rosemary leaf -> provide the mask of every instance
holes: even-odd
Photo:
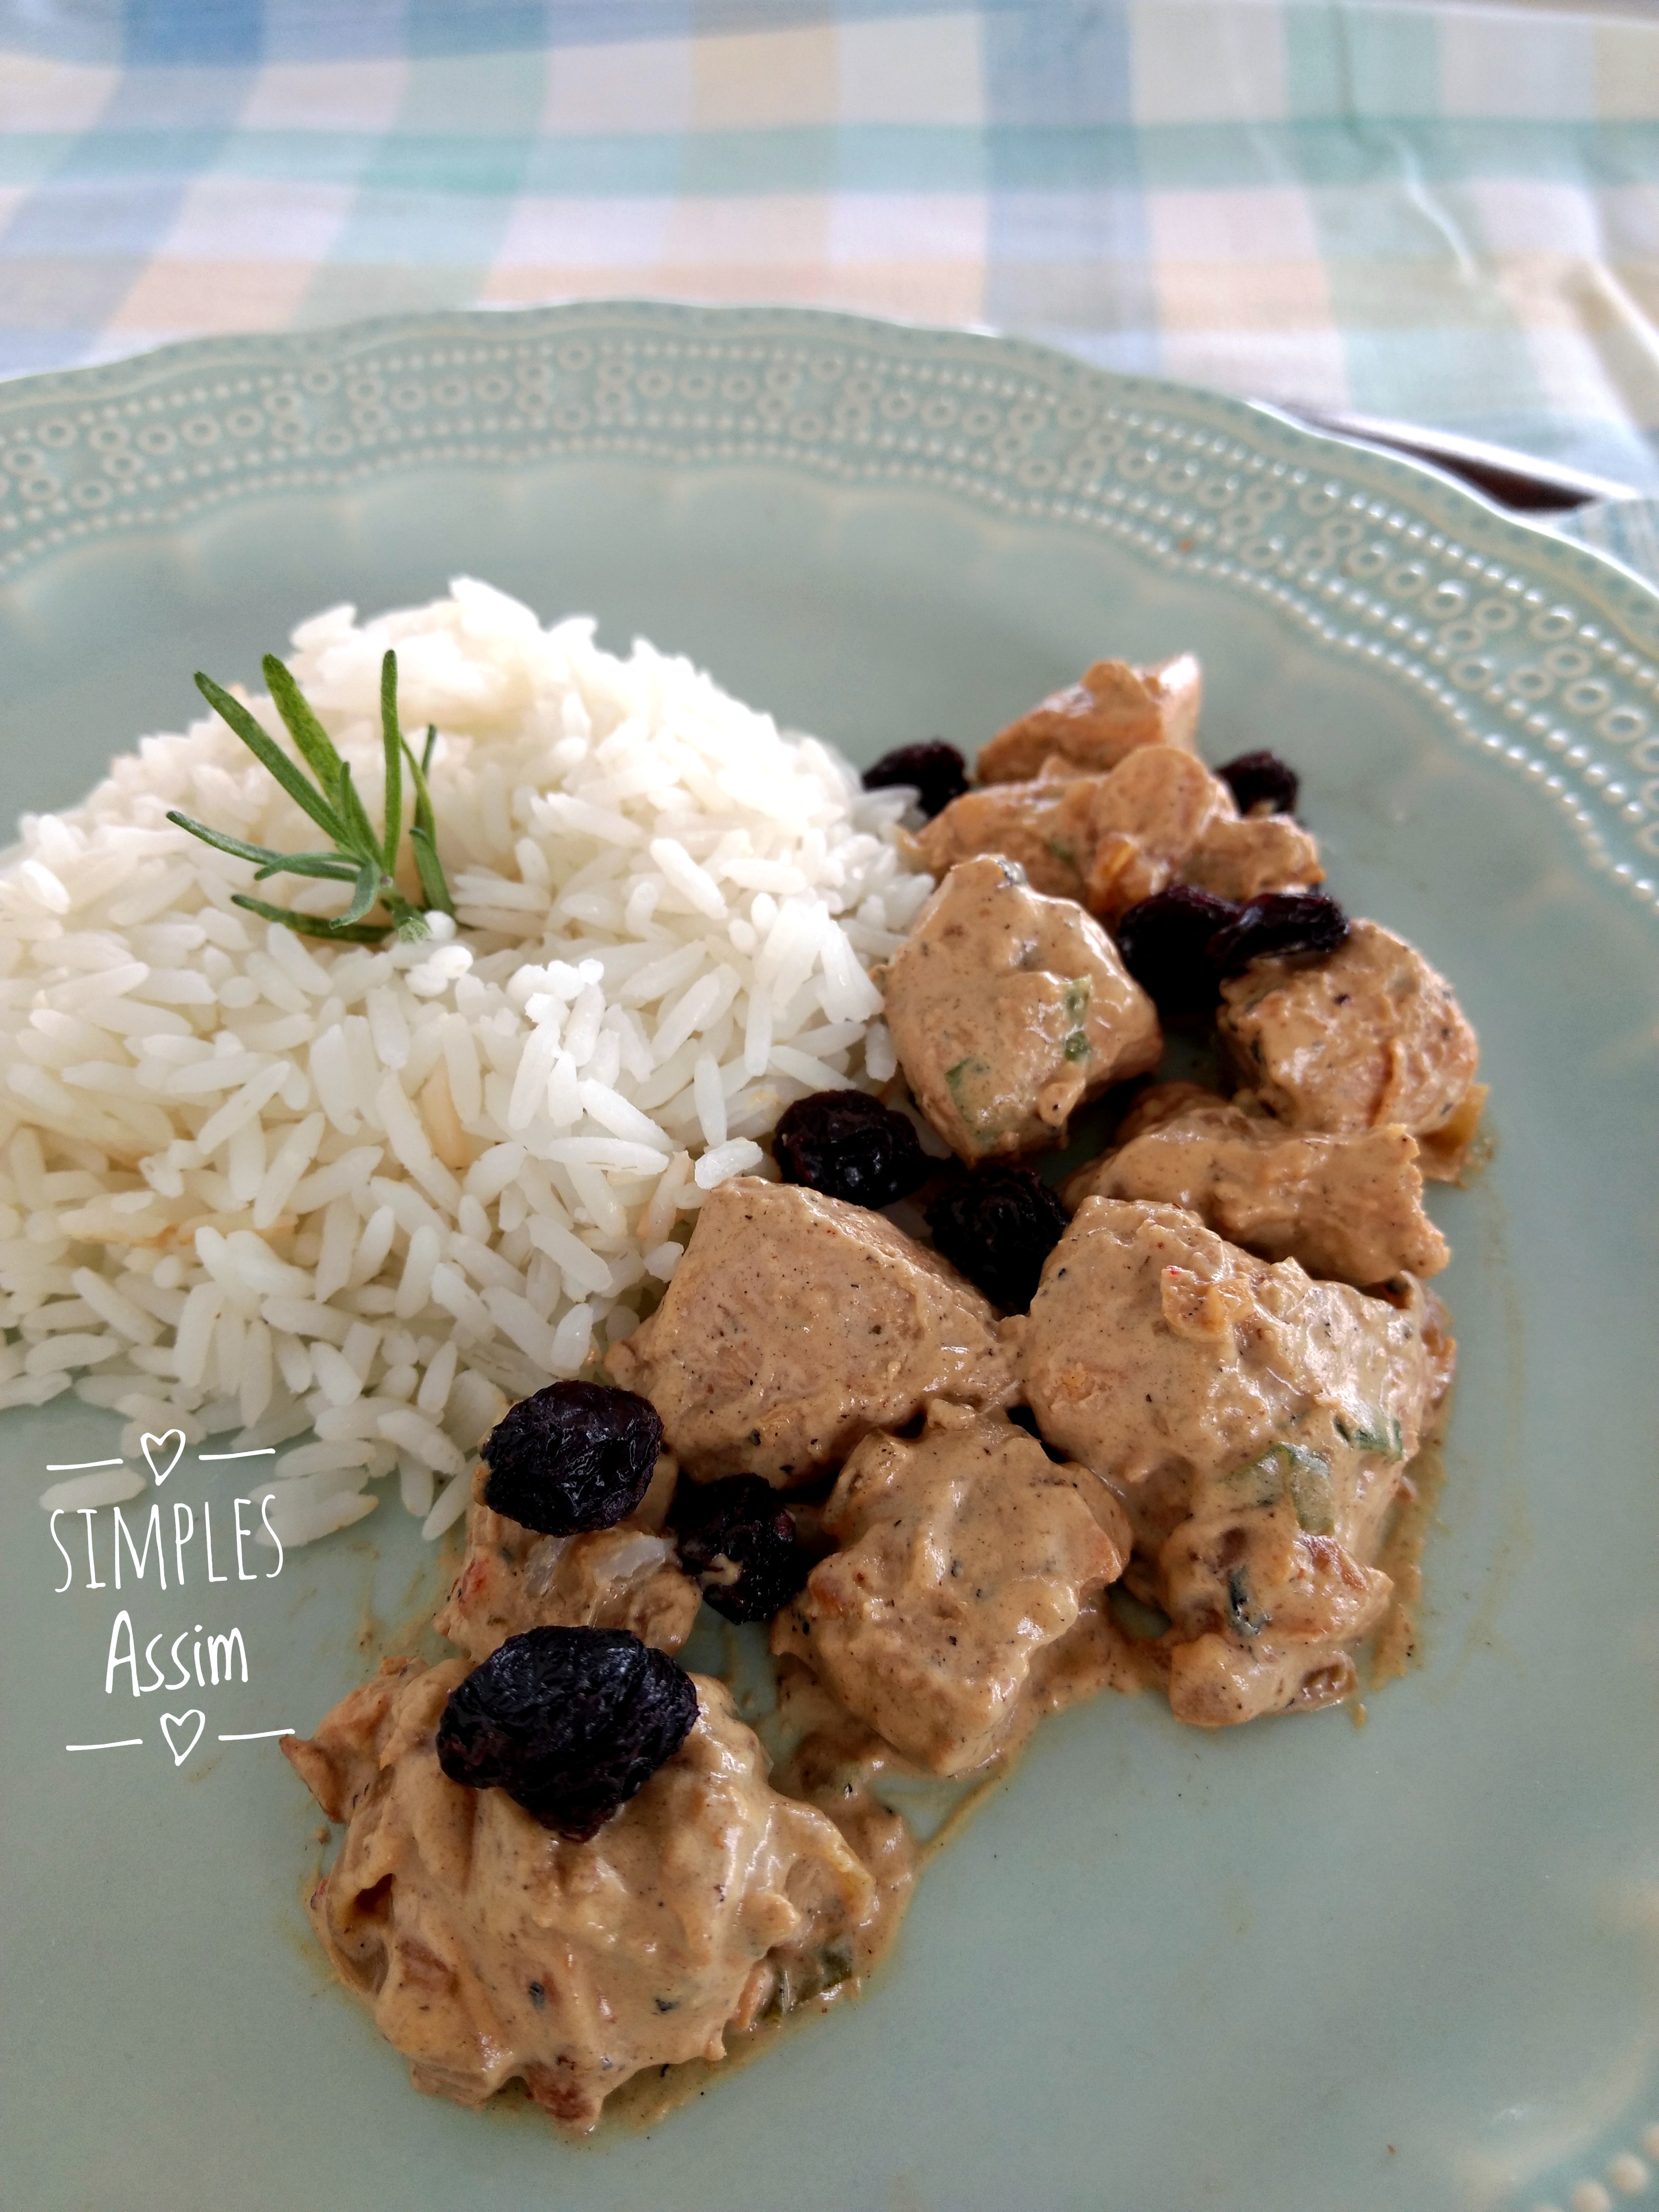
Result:
[[[358,922],[375,902],[380,885],[380,870],[379,859],[365,860],[359,872],[353,896],[345,910],[334,920],[337,927]]]
[[[436,850],[434,818],[426,774],[435,743],[435,728],[429,726],[423,760],[417,762],[411,749],[404,747],[416,794],[414,823],[409,833],[422,889],[428,907],[453,916],[454,906]]]
[[[357,793],[349,764],[342,762],[337,787],[337,808],[348,830],[349,848],[355,857],[367,862],[373,862],[378,870],[380,861],[380,844]]]
[[[177,810],[168,810],[166,818],[210,845],[236,857],[259,864],[264,872],[270,872],[271,864],[281,862],[283,856],[269,848],[255,845],[203,824]]]
[[[382,660],[380,697],[386,800],[383,830],[377,832],[357,791],[349,764],[338,751],[286,666],[275,655],[266,655],[263,668],[284,726],[316,780],[314,784],[242,703],[204,673],[195,678],[204,696],[283,788],[330,837],[334,849],[282,853],[211,829],[176,811],[167,817],[210,845],[254,865],[256,883],[282,873],[351,884],[348,907],[337,917],[309,915],[241,893],[233,894],[234,902],[270,921],[322,940],[378,945],[390,932],[411,943],[430,935],[426,908],[454,911],[436,845],[434,813],[426,775],[435,747],[436,728],[429,726],[423,757],[418,762],[402,735],[397,706],[396,653],[388,651]],[[404,769],[405,756],[414,793],[414,817],[408,834],[426,908],[412,904],[396,885],[395,871],[404,817]],[[378,901],[387,919],[370,923],[363,919]]]
[[[397,662],[395,652],[388,648],[382,663],[380,699],[385,769],[385,816],[383,864],[387,875],[394,872],[402,830],[402,739],[397,703]]]
[[[344,828],[333,807],[265,732],[246,708],[212,679],[198,671],[194,679],[202,695],[291,797],[330,837],[343,847],[346,842]]]
[[[284,872],[356,884],[360,866],[349,857],[338,853],[305,853],[274,855],[256,872],[256,881]]]
[[[246,894],[232,894],[232,902],[269,921],[285,925],[299,934],[325,939],[372,945],[380,944],[391,930],[388,924],[348,923],[278,907]]]
[[[431,838],[424,830],[412,827],[409,834],[423,895],[428,908],[453,915],[453,909],[445,878]]]
[[[286,665],[275,654],[265,654],[261,664],[273,702],[301,754],[315,775],[326,797],[338,808],[343,761]]]
[[[417,761],[411,748],[405,746],[416,793],[414,824],[430,836],[433,830],[433,812],[427,776],[435,743],[435,726],[428,726],[426,742],[421,758]]]

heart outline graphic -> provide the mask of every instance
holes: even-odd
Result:
[[[182,1765],[202,1737],[205,1723],[205,1714],[201,1709],[189,1709],[181,1714],[162,1713],[160,1717],[161,1726],[176,1767]],[[174,1743],[173,1729],[176,1726],[182,1733],[185,1724],[192,1720],[196,1725],[181,1749]]]
[[[185,1449],[187,1439],[182,1429],[172,1429],[159,1436],[146,1432],[140,1437],[141,1449],[158,1487],[162,1486],[177,1467]],[[173,1448],[165,1467],[158,1466],[155,1449],[164,1450],[170,1445]]]

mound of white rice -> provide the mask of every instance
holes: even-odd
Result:
[[[771,1171],[757,1142],[793,1097],[893,1072],[866,963],[894,949],[931,887],[897,852],[903,793],[864,794],[848,764],[814,738],[786,735],[687,664],[638,642],[626,661],[599,650],[585,618],[544,629],[526,608],[479,582],[457,580],[450,599],[361,624],[342,606],[296,629],[290,665],[380,818],[379,665],[395,646],[405,729],[439,728],[433,784],[440,846],[459,915],[424,944],[359,949],[304,940],[233,905],[252,871],[167,823],[168,807],[278,849],[313,848],[318,833],[216,717],[143,742],[75,811],[29,818],[0,877],[0,1017],[9,1035],[0,1107],[0,1406],[41,1403],[66,1390],[123,1415],[128,1468],[58,1486],[46,1502],[88,1505],[139,1493],[143,1437],[179,1429],[191,1445],[234,1428],[227,1451],[280,1448],[263,1487],[283,1543],[307,1542],[374,1510],[368,1483],[398,1469],[403,1502],[435,1537],[465,1509],[469,1456],[511,1400],[586,1367],[661,1295],[705,1193],[734,1173]],[[308,911],[340,911],[343,887],[284,877],[260,890]]]

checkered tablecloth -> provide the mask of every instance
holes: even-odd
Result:
[[[1037,335],[1101,362],[1313,406],[1417,420],[1499,440],[1659,491],[1659,14],[1287,0],[0,0],[0,372],[103,359],[185,335],[311,326],[377,312],[614,294],[822,303]]]

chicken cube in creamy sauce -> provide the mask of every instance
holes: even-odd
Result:
[[[1486,1093],[1475,1082],[1479,1042],[1446,981],[1410,945],[1373,921],[1355,921],[1341,948],[1317,962],[1261,958],[1223,984],[1218,1032],[1235,1065],[1246,1103],[1255,1103],[1293,1130],[1346,1136],[1400,1124],[1419,1139],[1423,1175],[1436,1180],[1454,1180],[1465,1162]]]
[[[1158,744],[1191,750],[1194,744],[1201,702],[1201,672],[1197,659],[1189,653],[1140,669],[1118,660],[1092,663],[1078,683],[1049,696],[1011,724],[980,750],[975,767],[981,784],[1024,780],[1039,775],[1046,760],[1058,758],[1074,770],[1100,772],[1111,769],[1134,748]]]
[[[1325,880],[1314,836],[1288,815],[1255,812],[1243,817],[1225,811],[1212,820],[1199,841],[1175,872],[1179,882],[1243,903],[1269,891],[1307,890]]]
[[[872,1878],[824,1814],[770,1787],[765,1753],[720,1683],[694,1675],[699,1715],[683,1744],[592,1840],[573,1844],[547,1830],[501,1789],[474,1790],[450,1781],[439,1765],[434,1736],[448,1696],[469,1670],[459,1659],[429,1669],[416,1660],[396,1660],[334,1709],[311,1740],[282,1743],[330,1820],[347,1824],[341,1850],[309,1902],[313,1925],[340,1977],[368,2002],[380,2033],[408,2059],[416,2087],[476,2106],[520,2076],[535,2100],[571,2131],[591,2130],[605,2098],[641,2069],[725,2056],[725,2033],[753,2025],[784,1975],[803,1988],[823,1985],[823,1954],[850,1960],[877,1903]]]
[[[1179,880],[1242,901],[1268,889],[1307,888],[1323,879],[1315,841],[1287,816],[1240,817],[1230,788],[1190,752],[1164,744],[1138,747],[1105,774],[1079,774],[1053,758],[1036,780],[997,783],[957,798],[916,834],[914,842],[921,863],[936,875],[973,855],[998,853],[1023,866],[1035,890],[1078,901],[1108,921]]]
[[[888,966],[884,986],[885,1012],[897,1057],[923,1114],[963,1159],[975,1160],[1065,1141],[1069,1116],[1079,1105],[1114,1083],[1152,1068],[1161,1054],[1162,1038],[1153,1003],[1127,974],[1109,936],[1073,902],[1033,892],[1008,862],[986,856],[952,867]]]
[[[799,1657],[847,1708],[916,1765],[933,1773],[956,1775],[980,1766],[1007,1746],[1020,1721],[1034,1661],[1077,1624],[1083,1598],[1118,1577],[1128,1553],[1128,1528],[1121,1506],[1086,1467],[1054,1465],[1036,1441],[1005,1416],[934,1403],[923,1435],[913,1442],[887,1435],[869,1436],[846,1462],[823,1518],[841,1547],[815,1567],[805,1589],[774,1623],[773,1651]]]
[[[1444,1239],[1424,1212],[1417,1139],[1398,1123],[1349,1135],[1299,1134],[1192,1084],[1170,1082],[1143,1093],[1120,1128],[1115,1149],[1077,1170],[1061,1187],[1062,1199],[1073,1212],[1089,1196],[1164,1202],[1189,1211],[1216,1232],[1270,1261],[1294,1257],[1310,1274],[1371,1286],[1405,1272],[1422,1278],[1440,1271],[1449,1256]]]
[[[485,1498],[489,1470],[482,1462],[474,1474],[464,1563],[434,1626],[477,1664],[509,1638],[541,1626],[625,1628],[657,1650],[676,1653],[689,1637],[702,1598],[697,1585],[678,1569],[672,1540],[660,1532],[675,1476],[674,1463],[665,1455],[641,1510],[615,1527],[568,1536],[547,1535],[490,1510]]]
[[[1162,1685],[1177,1719],[1206,1729],[1335,1703],[1356,1686],[1355,1650],[1384,1624],[1395,1593],[1380,1563],[1414,1455],[1438,1432],[1455,1360],[1443,1309],[1421,1285],[1449,1255],[1423,1207],[1423,1179],[1459,1174],[1480,1122],[1477,1041],[1443,978],[1397,936],[1362,921],[1334,954],[1262,958],[1221,982],[1218,1030],[1240,1085],[1232,1098],[1180,1081],[1143,1091],[1107,1152],[1061,1186],[1070,1214],[1027,1312],[1005,1320],[946,1261],[879,1214],[805,1187],[738,1176],[710,1191],[658,1310],[605,1356],[610,1380],[653,1401],[663,1444],[647,1495],[617,1525],[555,1537],[491,1510],[487,1466],[475,1471],[463,1563],[434,1625],[465,1657],[392,1660],[285,1753],[344,1839],[309,1900],[320,1942],[423,2090],[478,2106],[515,2078],[571,2134],[592,2130],[607,2097],[637,2075],[726,2057],[727,2037],[859,1984],[901,1923],[921,1862],[915,1838],[879,1787],[889,1775],[973,1776],[1016,1749],[1041,1717],[1104,1689]],[[1001,731],[978,755],[977,781],[909,839],[914,860],[941,880],[878,979],[895,1051],[918,1107],[966,1164],[1065,1143],[1072,1113],[1112,1085],[1154,1070],[1164,1051],[1157,1011],[1102,926],[1176,884],[1239,902],[1323,881],[1316,842],[1290,813],[1296,780],[1269,756],[1235,763],[1249,808],[1196,757],[1201,672],[1188,654],[1149,668],[1103,660]],[[687,1642],[702,1600],[665,1525],[680,1471],[695,1482],[744,1474],[809,1492],[763,1613],[817,1560],[772,1620],[777,1772],[722,1683],[673,1671],[690,1733],[583,1842],[552,1832],[501,1787],[463,1787],[440,1765],[436,1735],[452,1692],[510,1638],[538,1628],[623,1630],[670,1655]],[[653,1422],[625,1501],[635,1499],[659,1437]],[[1143,1635],[1124,1591],[1167,1624]],[[1202,955],[1212,994],[1223,950]]]
[[[805,1188],[738,1176],[721,1185],[703,1202],[691,1240],[656,1313],[606,1356],[611,1380],[650,1398],[663,1421],[668,1448],[694,1480],[748,1472],[785,1487],[840,1462],[870,1430],[902,1425],[935,1396],[975,1406],[1004,1402],[1013,1395],[1012,1374],[990,1304],[938,1255],[909,1238],[879,1214]]]
[[[1170,1617],[1169,1698],[1178,1718],[1214,1727],[1345,1696],[1354,1682],[1352,1646],[1380,1624],[1392,1587],[1375,1564],[1391,1505],[1449,1389],[1454,1352],[1438,1303],[1408,1279],[1388,1299],[1309,1277],[1294,1260],[1268,1264],[1231,1245],[1173,1205],[1086,1198],[1049,1257],[1029,1315],[1004,1324],[1017,1348],[1026,1394],[1047,1441],[1091,1467],[1114,1491],[1130,1516],[1136,1558],[1126,1581]]]

